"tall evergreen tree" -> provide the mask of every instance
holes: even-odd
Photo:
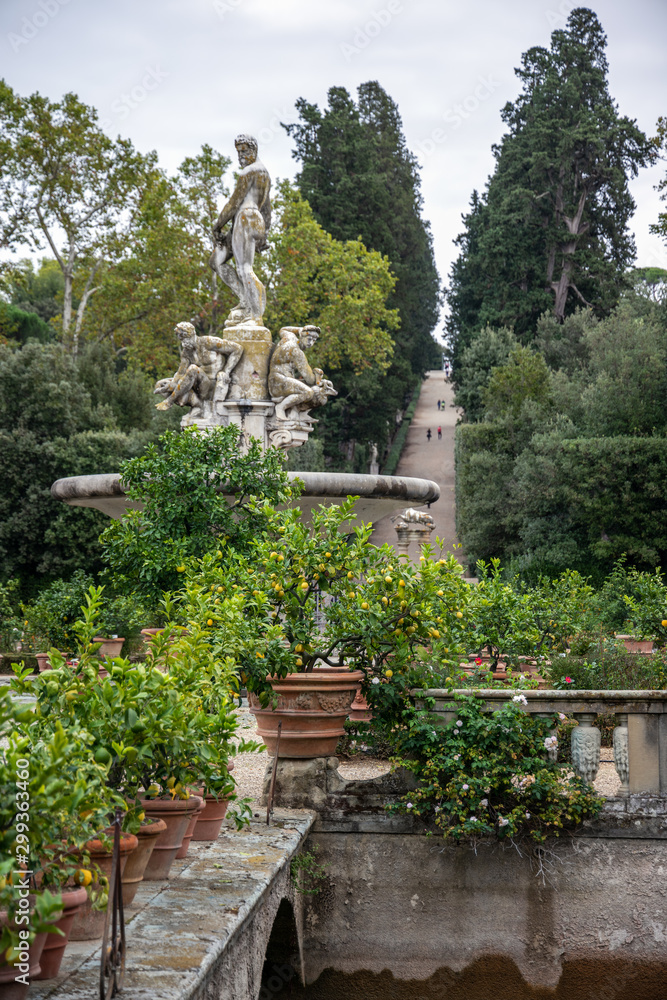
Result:
[[[435,265],[429,224],[421,217],[422,201],[417,161],[407,148],[397,105],[376,81],[360,85],[356,103],[344,87],[330,88],[325,110],[300,98],[296,105],[301,121],[285,127],[295,142],[294,156],[302,165],[296,181],[320,225],[339,241],[360,238],[367,248],[385,253],[398,280],[387,305],[399,311],[400,327],[393,335],[396,345],[394,360],[384,379],[374,382],[365,377],[362,385],[355,373],[342,369],[336,373],[337,386],[342,390],[337,405],[321,416],[323,421],[337,419],[337,431],[347,442],[368,440],[367,411],[373,410],[376,425],[379,415],[389,430],[394,426],[395,412],[404,406],[405,396],[425,370],[440,363],[440,350],[431,335],[439,317],[440,283]],[[378,434],[376,426],[375,439],[387,436]]]
[[[651,158],[651,145],[633,120],[620,116],[607,88],[606,37],[595,14],[585,7],[571,12],[565,29],[552,33],[550,49],[535,47],[526,52],[516,73],[523,87],[518,99],[503,108],[502,117],[509,130],[494,149],[496,168],[482,197],[474,192],[470,213],[464,217],[465,231],[456,241],[462,250],[451,271],[448,298],[452,310],[447,325],[456,359],[475,330],[487,326],[512,326],[523,340],[532,341],[540,314],[550,310],[559,323],[579,305],[590,306],[598,316],[607,315],[617,302],[625,273],[635,257],[634,241],[627,227],[635,207],[627,182]]]

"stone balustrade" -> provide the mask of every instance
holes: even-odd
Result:
[[[595,780],[600,762],[601,733],[594,723],[597,715],[616,715],[618,723],[613,734],[614,763],[621,782],[620,796],[643,794],[667,796],[667,690],[601,690],[520,690],[504,688],[500,689],[475,689],[475,695],[483,699],[490,711],[497,709],[514,696],[520,694],[525,697],[527,704],[520,707],[529,714],[546,716],[561,713],[576,720],[579,724],[571,730],[572,762],[574,770],[590,784]],[[472,695],[473,689],[462,689],[452,692],[445,689],[414,691],[419,707],[428,708],[435,714],[439,723],[445,725],[457,716],[453,695]]]

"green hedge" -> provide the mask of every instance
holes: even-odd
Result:
[[[524,565],[550,572],[570,567],[586,572],[608,572],[619,557],[626,554],[629,565],[646,568],[667,563],[667,439],[660,437],[567,438],[558,430],[533,435],[526,447],[517,451],[505,424],[462,425],[457,434],[457,531],[471,562],[496,555],[506,560],[516,556]]]
[[[402,422],[395,436],[391,447],[381,471],[381,475],[394,475],[402,453],[410,426],[415,413],[422,386],[421,380],[416,383],[412,398],[404,414]]]

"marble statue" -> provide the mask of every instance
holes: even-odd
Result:
[[[178,337],[181,357],[179,368],[172,377],[160,380],[156,384],[154,392],[165,397],[156,407],[164,411],[175,405],[192,407],[191,412],[183,420],[184,425],[215,419],[215,404],[224,402],[229,390],[231,373],[243,355],[243,348],[236,342],[209,335],[198,336],[193,325],[184,321],[176,326],[175,331]]]
[[[407,508],[400,513],[394,520],[398,519],[409,524],[417,524],[425,526],[432,530],[435,525],[433,517],[424,511],[419,511],[413,508]]]
[[[258,158],[258,147],[255,139],[247,135],[239,135],[235,142],[241,169],[232,195],[221,211],[213,231],[216,244],[209,262],[212,269],[235,294],[239,301],[229,318],[236,323],[253,323],[261,327],[266,304],[265,289],[253,270],[255,252],[267,248],[267,234],[271,224],[270,177],[266,168]],[[223,228],[231,221],[231,228],[223,234]],[[228,263],[233,256],[235,267]]]
[[[319,328],[314,326],[300,327],[283,327],[280,331],[280,339],[271,356],[268,381],[268,388],[272,401],[276,404],[275,415],[278,420],[297,419],[299,413],[325,404],[329,395],[337,395],[332,383],[323,377],[323,371],[318,368],[312,369],[305,355],[305,350],[313,346],[320,334]]]
[[[434,518],[424,511],[419,511],[413,508],[407,508],[392,517],[397,535],[397,550],[399,554],[409,557],[409,547],[412,542],[416,542],[419,551],[422,544],[429,543],[431,533],[435,526]]]

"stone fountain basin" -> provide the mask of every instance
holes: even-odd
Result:
[[[386,516],[408,507],[419,507],[436,502],[440,495],[440,488],[434,481],[409,477],[319,472],[289,472],[290,480],[300,479],[305,488],[296,502],[308,520],[313,509],[320,504],[342,503],[348,496],[358,497],[355,507],[356,517],[350,524],[376,522]],[[113,518],[120,518],[128,510],[142,508],[142,503],[127,499],[118,474],[95,474],[58,479],[50,488],[53,497],[70,505],[95,508]]]

